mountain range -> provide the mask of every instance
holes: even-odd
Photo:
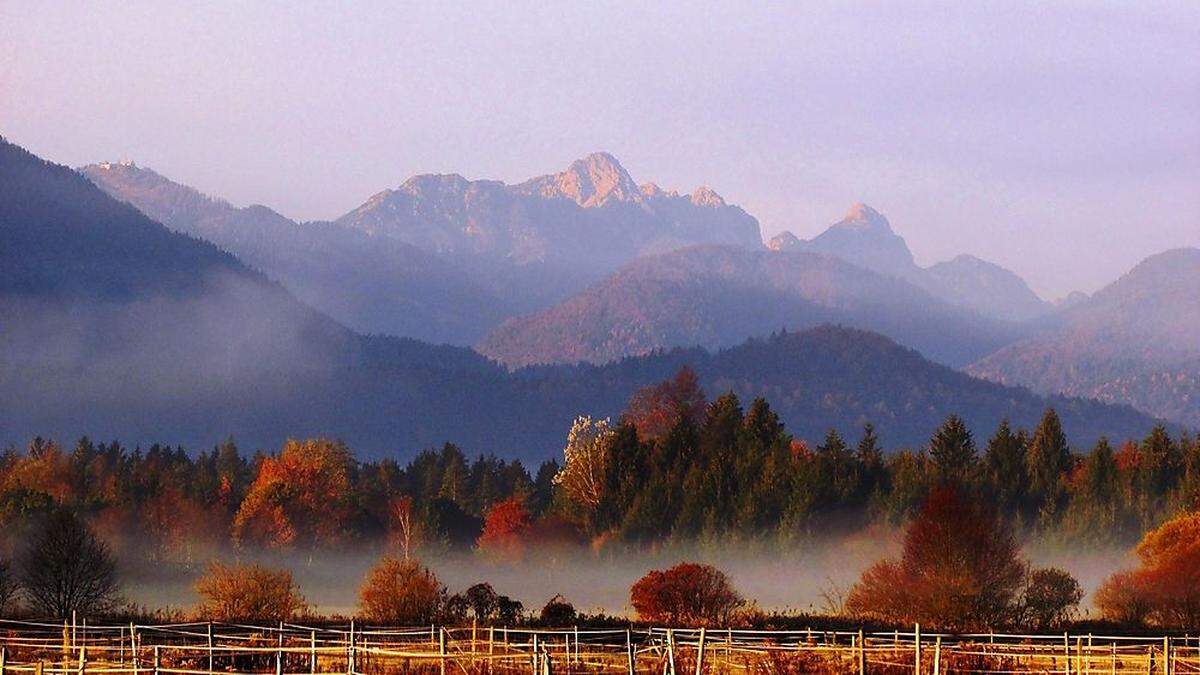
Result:
[[[78,172],[42,160],[0,139],[0,316],[0,441],[16,443],[38,434],[67,439],[83,434],[132,442],[166,441],[198,448],[230,435],[249,447],[274,448],[288,436],[339,436],[366,455],[405,454],[452,439],[473,451],[493,451],[534,461],[557,453],[572,419],[579,414],[615,415],[637,388],[667,378],[684,365],[695,367],[710,395],[733,389],[745,398],[766,394],[794,434],[814,439],[833,426],[852,437],[866,420],[875,422],[889,447],[921,444],[946,414],[958,411],[982,433],[1003,417],[1031,426],[1047,404],[1057,406],[1074,441],[1085,444],[1103,432],[1117,438],[1143,435],[1155,420],[1126,406],[1044,396],[976,378],[934,363],[878,334],[829,326],[753,340],[724,350],[674,349],[606,364],[526,368],[512,372],[467,349],[355,332],[295,298],[287,288],[212,243],[170,229],[103,192]],[[618,183],[614,189],[579,189],[577,209],[601,209],[630,193]],[[713,245],[712,250],[769,258],[767,253]],[[536,190],[563,189],[543,183]]]
[[[866,270],[832,256],[800,251],[757,251],[731,246],[695,246],[665,254],[638,258],[604,281],[541,313],[509,320],[478,343],[478,351],[512,367],[543,363],[604,362],[676,346],[697,345],[710,349],[731,346],[778,329],[801,330],[830,322],[883,333],[939,362],[960,367],[984,356],[1020,337],[1017,327],[942,301],[907,281]]]
[[[811,240],[802,240],[787,230],[768,241],[768,248],[779,251],[807,251],[831,255],[877,273],[902,279],[920,287],[942,300],[999,320],[1023,322],[1043,316],[1053,311],[1053,306],[1036,295],[1018,275],[993,263],[965,254],[927,268],[918,267],[905,240],[894,232],[887,218],[867,205],[859,203],[853,206],[845,217]]]
[[[982,377],[1029,387],[1037,391],[1062,393],[1128,403],[1151,414],[1200,427],[1200,249],[1186,248],[1168,251],[1146,259],[1110,285],[1062,310],[1037,334],[1007,346],[969,366],[968,371]]]

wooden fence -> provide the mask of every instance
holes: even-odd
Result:
[[[1200,674],[1200,639],[1187,636],[1152,637],[1081,635],[941,634],[922,632],[919,626],[908,632],[654,628],[604,629],[537,629],[481,626],[397,628],[361,626],[245,625],[225,623],[187,623],[156,625],[89,625],[85,622],[44,623],[0,620],[0,675],[209,675],[215,673],[273,675],[438,673],[552,675],[604,673],[684,675],[707,673],[816,673],[941,675],[945,673],[1026,673],[1175,675]]]

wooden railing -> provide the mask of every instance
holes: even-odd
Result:
[[[1026,673],[1175,675],[1200,674],[1200,638],[1185,636],[942,634],[914,630],[889,632],[638,627],[611,629],[567,628],[545,629],[481,626],[392,628],[357,625],[313,626],[285,623],[272,626],[213,623],[98,625],[0,620],[0,675],[205,675],[231,673],[260,675],[438,673],[530,673],[534,675],[588,673],[696,675],[703,673],[817,673],[941,675],[945,673]]]

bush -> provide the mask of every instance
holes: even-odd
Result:
[[[1024,625],[1036,630],[1046,631],[1056,628],[1069,621],[1083,596],[1083,592],[1077,580],[1067,572],[1058,568],[1045,568],[1035,570],[1030,574],[1022,598],[1022,612]]]
[[[58,507],[44,518],[23,560],[21,583],[35,611],[55,618],[68,616],[74,611],[84,614],[94,614],[109,611],[117,605],[119,586],[115,563],[106,546],[98,540],[85,523],[69,510]]]
[[[577,613],[573,605],[566,600],[561,594],[555,594],[543,607],[538,618],[542,624],[549,626],[560,626],[569,625],[575,622]]]
[[[400,560],[388,557],[381,560],[368,575],[360,589],[360,608],[364,616],[375,622],[393,625],[423,625],[435,622],[443,611],[447,598],[446,589],[432,572],[415,560]]]
[[[652,570],[631,587],[631,603],[641,619],[652,622],[691,625],[709,625],[727,623],[731,614],[745,602],[736,591],[725,573],[712,566],[688,562],[684,562],[664,571]]]
[[[213,562],[195,584],[195,589],[201,600],[196,611],[201,619],[227,621],[283,621],[305,612],[307,608],[304,598],[300,594],[290,571],[265,567],[257,563],[228,565],[218,562]]]

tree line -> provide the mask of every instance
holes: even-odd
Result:
[[[325,439],[289,440],[275,453],[244,454],[232,440],[196,454],[159,444],[143,449],[81,438],[70,449],[37,437],[23,451],[11,447],[0,453],[0,557],[11,557],[37,521],[58,506],[80,514],[117,555],[155,561],[204,562],[226,548],[478,550],[521,556],[525,549],[601,540],[621,546],[654,542],[761,538],[794,543],[879,522],[904,523],[937,484],[951,478],[994,507],[1019,535],[1034,534],[1072,545],[1124,545],[1200,500],[1200,439],[1155,427],[1142,439],[1111,443],[1104,438],[1085,452],[1071,446],[1053,409],[1048,409],[1036,429],[1024,430],[1002,423],[985,439],[978,439],[961,418],[951,414],[922,447],[887,454],[869,422],[857,439],[845,439],[835,431],[816,441],[792,437],[763,397],[745,405],[731,392],[709,400],[686,367],[675,378],[637,392],[618,421],[578,418],[566,439],[562,463],[550,459],[534,469],[487,454],[471,458],[453,444],[420,453],[404,465],[393,459],[360,462],[343,443]]]

